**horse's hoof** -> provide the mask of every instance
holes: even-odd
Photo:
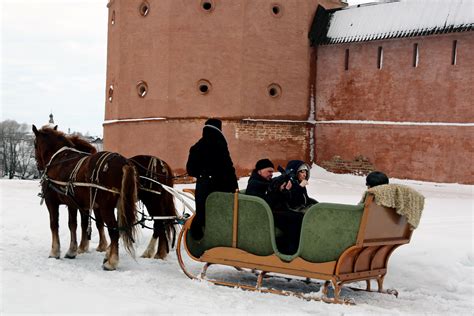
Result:
[[[107,262],[103,262],[105,263],[102,265],[103,270],[108,271],[112,271],[116,270],[116,267],[115,267],[111,265]]]
[[[67,254],[66,253],[65,258],[70,259],[75,259],[76,257],[76,255]]]
[[[96,249],[97,252],[102,252],[106,251],[107,247],[98,246]]]
[[[165,255],[161,254],[162,255],[157,254],[154,256],[154,259],[159,259],[164,260],[166,258],[167,254],[163,254]]]
[[[145,251],[141,256],[141,258],[150,258],[153,256],[149,253],[151,252]]]
[[[60,256],[59,255],[57,256],[50,255],[48,258],[60,259]]]

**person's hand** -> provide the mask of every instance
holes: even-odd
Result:
[[[285,182],[280,186],[279,190],[280,188],[280,191],[282,191],[286,189],[286,190],[290,190],[292,186],[292,185],[291,181],[287,181],[289,182]]]
[[[306,187],[304,186],[308,185],[308,181],[305,179],[303,180],[298,184],[302,187]]]

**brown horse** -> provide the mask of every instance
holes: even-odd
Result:
[[[155,217],[175,217],[177,214],[173,196],[162,187],[158,182],[173,188],[173,175],[170,166],[165,162],[156,157],[147,155],[138,155],[129,159],[135,166],[140,177],[139,184],[138,198],[145,206],[150,216]],[[169,252],[169,238],[174,231],[173,227],[174,218],[167,219],[155,219],[153,227],[153,235],[146,249],[142,255],[145,258],[149,258],[164,259]],[[158,241],[158,247],[155,254],[156,242]]]
[[[169,252],[169,240],[174,230],[174,217],[177,215],[173,197],[170,193],[163,189],[159,183],[172,187],[173,183],[172,171],[168,164],[156,157],[147,155],[139,155],[128,159],[135,167],[140,178],[138,192],[138,198],[145,206],[148,212],[151,217],[170,217],[167,219],[154,219],[153,234],[147,247],[142,256],[144,258],[164,259]],[[102,224],[98,219],[96,223],[99,232],[100,240],[100,244],[106,243],[106,238],[103,232]],[[156,245],[158,241],[158,248]]]
[[[74,148],[74,143],[55,128],[44,127],[39,130],[33,125],[33,131],[35,135],[35,153],[38,169],[43,172],[42,181],[42,195],[46,203],[50,216],[50,226],[52,234],[52,245],[50,257],[60,258],[60,244],[58,232],[59,205],[63,204],[67,205],[70,212],[70,224],[76,220],[78,208],[81,212],[83,234],[82,241],[84,237],[84,229],[87,225],[85,219],[93,210],[99,220],[104,222],[107,226],[111,243],[107,250],[103,266],[104,270],[116,270],[119,260],[119,236],[123,240],[125,249],[133,256],[134,252],[133,243],[136,233],[136,216],[137,186],[135,169],[126,158],[116,153],[104,152],[90,154]],[[77,252],[77,241],[75,251],[72,230],[71,233],[71,246],[66,256],[73,259]],[[114,211],[115,207],[119,208],[116,220]],[[76,214],[72,214],[72,210],[76,210]]]
[[[173,217],[177,215],[173,197],[170,193],[163,189],[157,182],[173,188],[173,175],[172,170],[166,162],[156,157],[148,155],[138,155],[128,159],[135,167],[137,172],[140,177],[138,191],[138,198],[145,206],[148,212],[151,217]],[[164,259],[169,252],[170,236],[174,233],[173,226],[174,219],[155,219],[153,227],[153,235],[146,249],[142,255],[143,258],[147,258]],[[95,149],[91,144],[76,136],[69,136],[69,140],[74,144],[74,148],[89,153],[94,153]],[[99,245],[96,251],[101,251],[106,248],[107,243],[102,222],[97,219],[96,224],[99,234]],[[158,248],[156,245],[158,241]]]

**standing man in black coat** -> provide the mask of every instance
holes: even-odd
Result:
[[[208,119],[205,124],[203,131],[202,138],[194,145],[190,149],[186,168],[189,175],[197,178],[195,197],[196,201],[196,214],[193,220],[191,228],[191,234],[194,239],[201,239],[203,236],[203,229],[205,222],[205,202],[209,194],[215,191],[226,192],[234,192],[238,188],[237,179],[225,138],[222,132],[222,122],[217,119]]]

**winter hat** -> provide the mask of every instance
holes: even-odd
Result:
[[[220,130],[222,131],[222,121],[218,119],[213,118],[209,118],[205,123],[205,125],[209,125],[215,127]]]
[[[256,162],[255,170],[259,171],[259,170],[271,167],[272,168],[274,168],[274,165],[269,159],[265,158],[266,159],[262,159]]]
[[[309,169],[309,168],[307,164],[305,163],[303,163],[297,170],[297,172],[304,170],[306,170],[308,173]]]
[[[389,184],[389,180],[386,174],[382,172],[378,171],[374,171],[374,172],[369,173],[366,178],[366,186],[373,187],[380,185],[387,184]]]

